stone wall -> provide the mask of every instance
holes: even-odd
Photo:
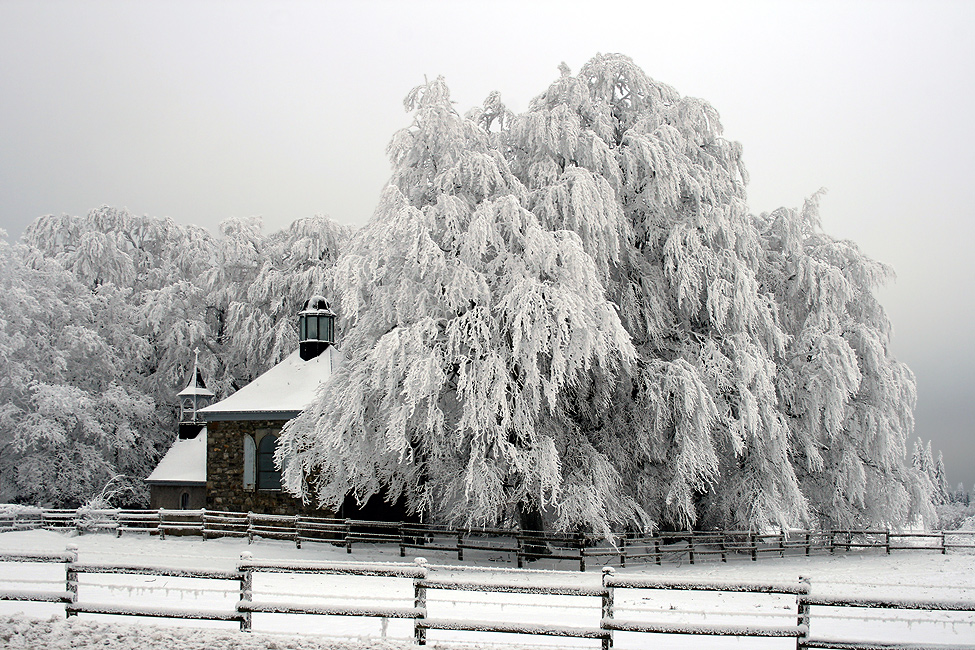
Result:
[[[202,486],[161,485],[155,484],[150,486],[150,509],[181,509],[181,495],[186,492],[189,496],[188,510],[198,510],[206,507],[206,489]]]
[[[329,517],[332,513],[320,511],[304,505],[285,491],[271,490],[244,489],[244,434],[260,437],[268,431],[278,434],[286,421],[255,420],[251,421],[213,421],[208,423],[206,508],[210,510],[288,515],[303,514]]]

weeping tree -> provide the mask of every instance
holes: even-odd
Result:
[[[903,441],[912,427],[913,378],[887,351],[889,326],[872,292],[887,272],[850,245],[820,236],[788,210],[753,218],[747,210],[741,146],[724,139],[716,110],[651,79],[626,56],[600,54],[573,76],[568,69],[520,115],[512,114],[495,93],[463,119],[452,109],[442,79],[418,88],[406,100],[416,119],[390,145],[394,174],[374,217],[337,264],[337,284],[343,304],[344,350],[350,359],[311,408],[285,430],[279,454],[290,490],[332,508],[350,492],[362,501],[386,488],[416,512],[467,523],[511,522],[519,512],[542,512],[555,529],[607,531],[623,526],[684,528],[710,526],[757,528],[832,521],[891,522],[922,512],[926,489],[903,464]],[[803,351],[812,346],[832,350],[829,362]],[[812,284],[818,297],[803,299]]]
[[[873,291],[893,278],[893,269],[866,256],[853,241],[835,239],[821,231],[818,207],[820,194],[813,195],[800,210],[781,209],[754,218],[764,243],[765,257],[761,274],[761,285],[776,296],[782,325],[790,335],[788,346],[779,360],[775,382],[781,410],[790,428],[791,459],[817,521],[832,527],[860,527],[870,525],[901,525],[905,522],[931,519],[931,486],[923,472],[905,461],[916,399],[915,379],[908,368],[894,359],[889,350],[891,326]]]
[[[625,490],[655,523],[677,528],[712,523],[749,526],[795,521],[805,514],[805,504],[787,458],[787,430],[777,409],[774,359],[787,340],[777,321],[773,298],[759,290],[756,277],[762,246],[748,215],[745,199],[746,176],[739,146],[722,138],[717,112],[705,102],[684,96],[650,78],[626,56],[596,56],[574,77],[563,64],[561,77],[533,102],[528,112],[511,119],[506,135],[516,171],[531,193],[531,208],[547,228],[568,228],[579,234],[588,253],[598,260],[600,275],[637,350],[637,361],[609,398],[585,393],[568,398],[576,407],[571,425],[581,431],[597,452],[610,459],[625,481]],[[603,408],[608,399],[616,408]]]
[[[634,358],[633,346],[605,292],[596,263],[573,231],[546,229],[528,207],[530,195],[486,130],[453,110],[445,83],[439,79],[412,90],[405,103],[414,113],[413,125],[397,134],[388,148],[395,172],[372,219],[355,237],[336,267],[336,282],[342,301],[342,339],[347,360],[314,404],[285,428],[278,447],[289,488],[325,506],[337,507],[350,491],[361,502],[384,490],[389,500],[404,498],[409,508],[424,515],[467,524],[491,524],[548,509],[565,510],[562,452],[574,444],[570,432],[556,423],[566,417],[564,396],[569,387],[597,376],[610,383]],[[610,483],[620,480],[612,467],[604,466],[600,480]]]

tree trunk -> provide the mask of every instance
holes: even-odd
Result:
[[[541,511],[536,505],[521,500],[518,505],[518,514],[520,530],[524,533],[536,532],[544,533],[544,523]],[[544,537],[529,537],[524,538],[524,548],[525,556],[528,561],[533,561],[552,552],[545,542]]]

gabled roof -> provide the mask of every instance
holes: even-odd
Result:
[[[146,483],[161,485],[206,485],[207,433],[205,427],[196,437],[188,439],[177,439],[150,475],[145,479]]]
[[[314,359],[302,360],[297,350],[249,384],[227,398],[198,411],[200,417],[207,421],[250,420],[289,420],[295,417],[309,405],[315,397],[319,386],[329,379],[334,369],[343,364],[344,358],[334,346],[330,346]]]

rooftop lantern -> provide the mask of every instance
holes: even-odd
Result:
[[[313,296],[307,300],[303,308],[299,313],[299,353],[302,360],[309,360],[318,356],[330,345],[334,344],[334,322],[336,314],[331,310],[328,300],[321,296]]]

